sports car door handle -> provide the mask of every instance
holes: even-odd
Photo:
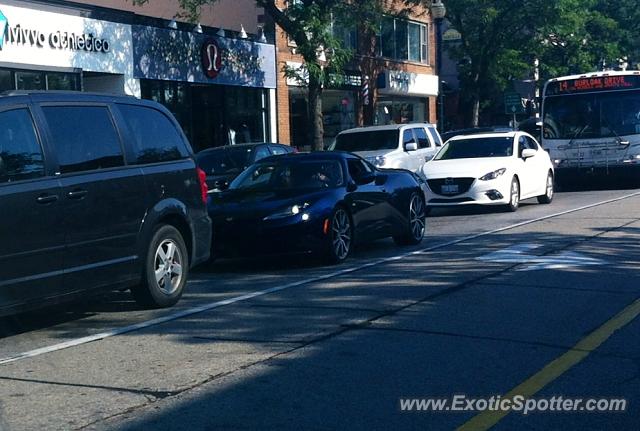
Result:
[[[86,190],[75,190],[67,193],[67,197],[70,199],[81,199],[85,197],[88,193],[88,191]]]

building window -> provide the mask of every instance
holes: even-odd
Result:
[[[0,91],[21,90],[81,90],[80,77],[79,73],[54,72],[46,71],[35,71],[11,69],[0,69]]]
[[[332,33],[334,37],[340,41],[343,48],[353,50],[355,51],[357,48],[357,31],[355,27],[344,26],[344,24],[333,21],[332,24]]]
[[[418,23],[390,17],[384,17],[381,23],[377,39],[377,47],[378,55],[395,60],[428,63],[428,34],[426,25]]]

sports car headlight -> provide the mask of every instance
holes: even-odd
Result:
[[[640,163],[640,154],[630,154],[632,155],[628,155],[623,159],[623,163]]]
[[[293,205],[285,208],[279,211],[268,216],[264,217],[264,220],[270,220],[284,218],[300,214],[301,213],[311,205],[306,202],[305,203]],[[307,214],[303,214],[303,219],[303,220],[307,221],[308,217],[304,217]]]
[[[366,160],[368,161],[376,167],[383,167],[386,163],[386,158],[383,156],[376,156],[374,157],[368,157]]]
[[[481,180],[486,181],[495,179],[502,175],[506,172],[506,168],[502,168],[497,170],[490,172],[479,178]]]

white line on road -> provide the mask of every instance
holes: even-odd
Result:
[[[440,249],[467,241],[527,225],[552,218],[638,196],[640,192],[635,192],[620,197],[599,202],[537,218],[521,222],[489,231],[471,235],[444,243],[395,256],[378,259],[374,261],[311,278],[290,283],[280,286],[253,292],[224,300],[210,303],[180,311],[161,317],[87,336],[74,339],[48,346],[31,350],[0,359],[0,365],[6,364],[33,357],[101,340],[106,338],[139,330],[232,304],[284,290],[333,278],[385,263],[399,260],[406,257]]]

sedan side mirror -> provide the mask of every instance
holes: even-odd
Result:
[[[412,151],[416,151],[418,148],[417,143],[413,141],[412,141],[405,143],[404,146],[405,151],[409,152]]]
[[[533,157],[536,155],[537,151],[533,149],[524,149],[522,152],[522,158],[525,159]]]

